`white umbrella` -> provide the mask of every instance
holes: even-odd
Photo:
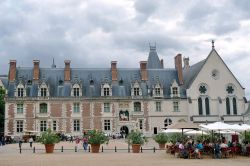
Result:
[[[187,135],[208,135],[208,133],[200,130],[190,130],[192,131],[188,131],[183,134]]]
[[[201,127],[208,130],[219,130],[217,131],[223,130],[227,130],[231,129],[231,125],[224,123],[220,122],[216,122],[214,123],[213,123],[205,125],[200,125],[200,127]]]
[[[182,133],[182,129],[165,129],[167,130],[163,130],[162,132],[167,133]],[[184,128],[183,132],[186,132],[191,130],[185,129]]]

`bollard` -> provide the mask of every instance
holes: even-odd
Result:
[[[90,147],[89,145],[88,152],[90,152]]]
[[[128,146],[128,153],[130,153],[130,146]]]
[[[143,153],[142,148],[141,146],[141,153]]]
[[[61,152],[63,152],[63,145],[61,148]]]
[[[77,152],[77,146],[75,146],[75,152]]]
[[[117,149],[115,145],[115,152],[117,152]]]
[[[33,153],[35,153],[35,147],[33,147]]]
[[[102,145],[101,152],[103,152],[103,147]]]
[[[153,151],[155,154],[156,149],[154,146]]]

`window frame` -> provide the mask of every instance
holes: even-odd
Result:
[[[77,114],[80,113],[80,103],[76,102],[77,103],[73,103],[73,113]]]
[[[16,113],[20,115],[21,114],[23,114],[24,110],[24,104],[20,103],[17,103],[17,106],[16,111],[17,109]],[[21,111],[20,112],[20,110],[21,110]]]
[[[48,112],[48,104],[46,103],[40,103],[39,108],[39,113],[42,114],[47,114]],[[46,106],[46,107],[45,108],[45,106]]]
[[[22,120],[17,120],[16,123],[16,132],[19,133],[23,133],[24,125],[24,121]]]
[[[43,132],[47,130],[47,121],[45,120],[41,120],[40,123],[40,132]]]
[[[180,102],[178,101],[173,101],[173,112],[180,112]],[[176,105],[176,103],[177,103],[177,104]],[[176,108],[177,108],[177,109],[176,110]]]
[[[104,125],[103,123],[104,131],[111,131],[111,120],[109,119],[104,119]]]
[[[134,112],[142,112],[141,107],[141,103],[139,102],[134,102]]]
[[[103,111],[107,113],[108,112],[110,112],[110,103],[108,102],[104,102],[103,109],[104,107]]]
[[[80,120],[78,119],[74,119],[73,122],[73,131],[76,132],[80,132]]]
[[[161,101],[156,101],[155,104],[156,108],[156,112],[161,112],[162,111],[161,106]]]

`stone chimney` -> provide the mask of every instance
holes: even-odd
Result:
[[[112,81],[117,81],[117,61],[111,61],[111,67],[112,77]]]
[[[183,78],[182,63],[182,55],[181,54],[177,54],[177,56],[175,58],[175,68],[177,71],[179,83],[181,85],[183,85],[184,81],[183,83]]]
[[[185,58],[184,56],[183,60],[184,64],[184,69],[189,69],[190,65],[189,67],[189,57]]]
[[[164,67],[164,62],[162,58],[160,62],[162,67],[163,69]]]
[[[33,73],[33,80],[39,80],[39,65],[40,61],[38,60],[33,60],[33,66],[34,64]]]
[[[69,60],[65,60],[64,63],[65,63],[64,76],[64,80],[66,81],[70,81],[71,79],[71,74],[70,65],[71,61]]]
[[[143,81],[147,81],[148,80],[147,71],[147,61],[140,61],[140,68],[141,80]]]
[[[10,63],[9,72],[9,80],[10,82],[15,81],[16,75],[16,60],[10,60],[9,65]]]

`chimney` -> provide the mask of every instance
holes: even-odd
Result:
[[[164,67],[164,62],[162,58],[160,62],[162,67],[163,69]]]
[[[33,80],[39,80],[39,65],[40,61],[38,60],[33,60],[33,66],[34,64],[33,73]]]
[[[66,81],[70,81],[71,77],[70,65],[71,61],[69,60],[65,60],[64,63],[65,63],[64,76],[64,80]]]
[[[190,65],[189,67],[189,57],[185,58],[184,56],[183,60],[184,64],[184,69],[189,69]]]
[[[179,82],[180,85],[183,85],[184,81],[183,83],[183,79],[182,64],[182,55],[181,54],[177,54],[177,56],[175,58],[175,68],[177,71]]]
[[[111,67],[112,77],[112,81],[117,81],[117,61],[111,61]]]
[[[9,65],[10,63],[9,72],[9,80],[10,82],[15,81],[16,75],[16,60],[10,60]]]
[[[143,81],[147,81],[148,80],[147,73],[147,61],[140,61],[140,68],[141,80]]]

